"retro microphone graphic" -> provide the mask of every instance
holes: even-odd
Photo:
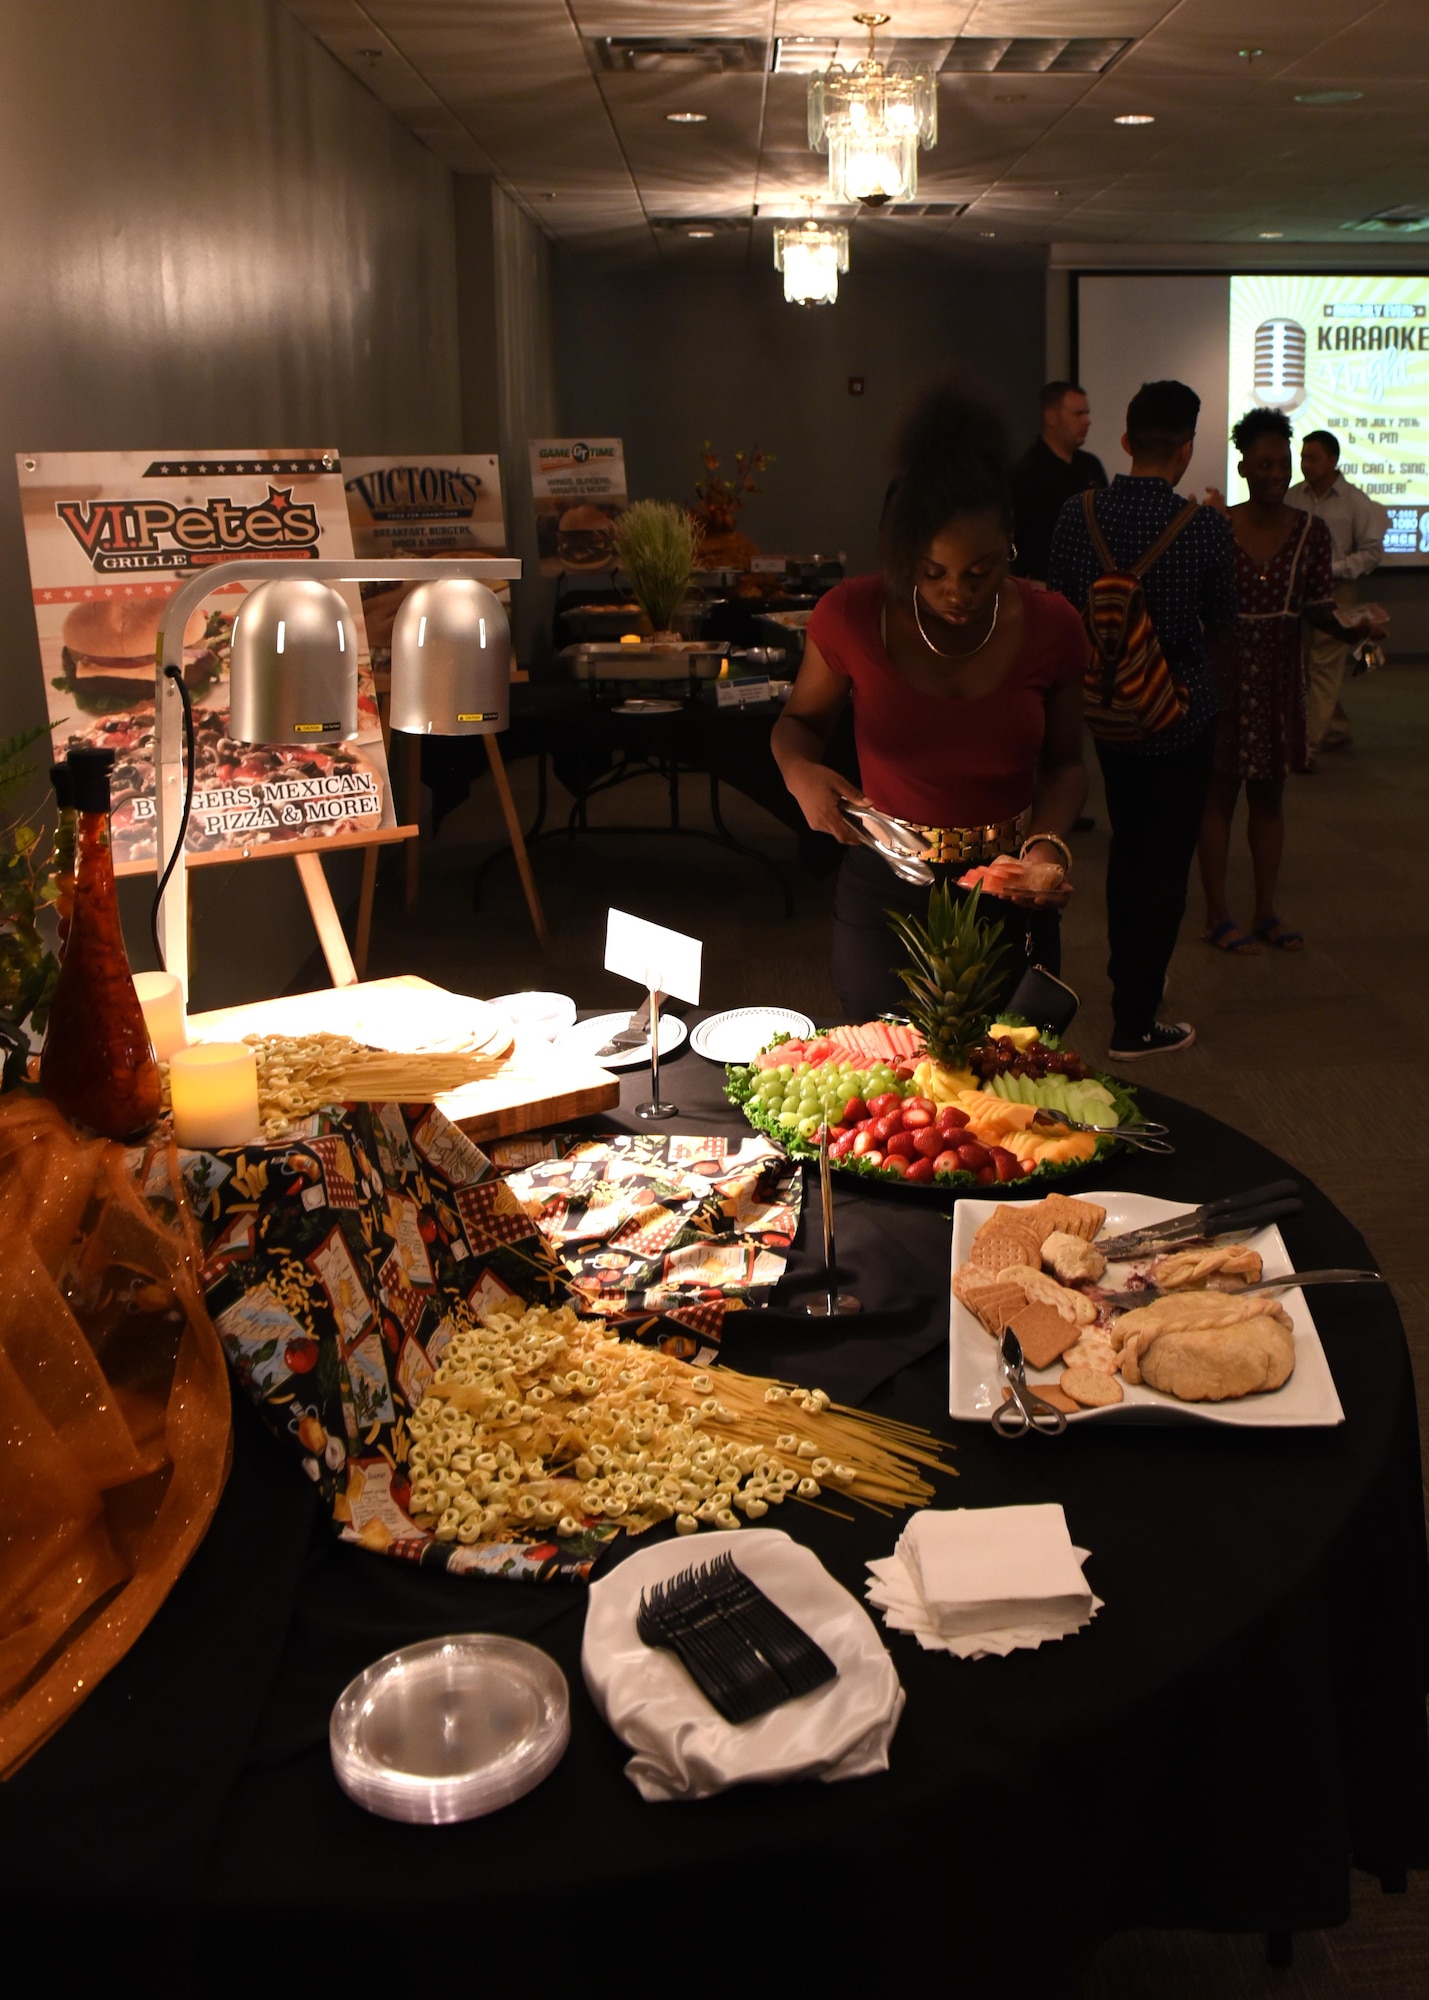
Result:
[[[1288,411],[1297,408],[1305,399],[1306,331],[1300,323],[1290,318],[1278,317],[1263,321],[1256,329],[1254,347],[1254,391],[1262,405]]]

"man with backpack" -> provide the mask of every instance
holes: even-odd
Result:
[[[1191,1047],[1196,1037],[1191,1023],[1161,1023],[1156,1018],[1186,902],[1187,884],[1211,773],[1218,695],[1204,637],[1210,627],[1229,624],[1236,616],[1232,535],[1224,514],[1175,493],[1191,459],[1201,399],[1180,381],[1144,383],[1129,405],[1122,444],[1132,466],[1102,492],[1081,494],[1064,505],[1054,534],[1047,583],[1081,610],[1094,646],[1086,684],[1086,712],[1103,774],[1112,835],[1107,881],[1109,972],[1114,995],[1110,1057],[1120,1062]]]

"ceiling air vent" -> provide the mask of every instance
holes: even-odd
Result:
[[[650,227],[657,231],[673,233],[687,233],[697,231],[703,234],[725,234],[749,229],[750,216],[699,217],[691,216],[655,216],[649,218]]]
[[[1414,233],[1429,230],[1429,207],[1422,204],[1404,204],[1376,212],[1356,222],[1341,225],[1345,229],[1366,233]]]
[[[1127,38],[993,37],[958,37],[954,40],[942,66],[943,73],[1050,74],[1100,74],[1106,72],[1132,44]]]
[[[859,221],[887,218],[909,217],[952,218],[965,214],[970,204],[966,202],[913,201],[889,203],[877,208],[858,210]]]
[[[630,73],[677,75],[706,75],[737,71],[762,71],[766,65],[767,45],[763,40],[726,37],[664,36],[656,37],[612,36],[592,38],[591,44],[599,66],[607,70]]]

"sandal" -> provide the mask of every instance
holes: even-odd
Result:
[[[1285,926],[1277,916],[1272,915],[1254,926],[1254,936],[1276,951],[1299,952],[1304,948],[1304,934]]]
[[[1234,919],[1228,917],[1203,933],[1203,941],[1222,951],[1236,955],[1259,955],[1260,947],[1250,934],[1240,929]]]

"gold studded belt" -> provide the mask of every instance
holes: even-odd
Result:
[[[1016,852],[1029,833],[1032,823],[1032,809],[1030,805],[1016,817],[1000,822],[965,828],[945,828],[904,820],[890,814],[882,815],[895,826],[923,840],[926,845],[920,859],[933,864],[978,863],[991,861],[1003,854]]]

